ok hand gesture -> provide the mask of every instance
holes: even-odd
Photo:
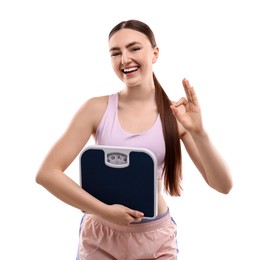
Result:
[[[182,82],[186,95],[186,97],[182,97],[178,102],[173,102],[171,106],[170,106],[174,115],[176,118],[188,132],[199,133],[203,128],[202,121],[201,112],[197,97],[194,89],[190,84],[188,80],[184,79],[183,78]]]

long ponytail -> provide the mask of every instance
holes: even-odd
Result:
[[[182,165],[182,160],[180,139],[179,136],[177,122],[170,108],[171,102],[164,90],[157,79],[153,72],[153,76],[155,87],[155,95],[158,111],[160,115],[161,120],[163,129],[166,151],[163,171],[164,177],[164,183],[166,192],[173,196],[181,196]]]

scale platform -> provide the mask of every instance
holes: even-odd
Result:
[[[126,147],[94,145],[90,145],[80,155],[80,183],[81,187],[93,196],[105,203],[110,205],[115,204],[120,204],[135,210],[138,210],[144,213],[144,218],[155,218],[157,215],[157,161],[155,155],[149,150],[144,148]]]

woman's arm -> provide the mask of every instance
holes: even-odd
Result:
[[[213,188],[218,191],[225,194],[229,193],[232,187],[232,180],[229,168],[225,161],[215,147],[211,141],[208,135],[204,130],[199,134],[194,134],[192,135],[186,132],[181,138],[186,149],[190,157],[204,178],[207,183]]]
[[[100,214],[104,205],[81,189],[79,185],[66,175],[65,176],[64,172],[76,157],[85,145],[93,132],[93,128],[96,118],[94,109],[98,102],[94,99],[88,101],[81,107],[72,120],[62,137],[56,142],[47,155],[36,175],[36,182],[40,184],[58,198],[66,203],[75,207],[91,213]]]
[[[74,117],[66,131],[50,150],[39,169],[36,176],[36,182],[41,185],[59,199],[68,204],[83,211],[100,216],[113,222],[126,225],[134,221],[139,221],[142,216],[140,212],[126,208],[120,205],[114,205],[110,206],[100,201],[85,191],[75,182],[64,173],[68,167],[78,155],[94,132],[102,117],[107,105],[107,97],[102,97],[100,98],[95,98],[88,101],[81,107]]]
[[[194,163],[206,181],[210,186],[218,191],[226,194],[232,189],[232,180],[229,168],[226,163],[213,144],[203,126],[199,104],[194,90],[186,79],[184,79],[183,84],[186,95],[186,98],[182,98],[171,106],[172,111],[175,116],[181,125],[181,138],[188,153]]]

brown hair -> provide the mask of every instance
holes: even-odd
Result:
[[[164,166],[163,171],[164,177],[164,181],[166,192],[173,196],[180,196],[181,192],[182,167],[182,163],[181,148],[180,139],[178,131],[177,121],[174,116],[170,108],[171,102],[164,90],[157,79],[153,72],[153,78],[155,86],[155,95],[158,112],[160,115],[161,120],[163,129],[165,145],[166,148]],[[123,28],[132,29],[145,34],[148,38],[153,48],[157,46],[154,34],[148,25],[140,21],[136,20],[130,20],[126,21],[123,21],[118,24],[110,31],[109,36],[109,40],[113,34]]]

